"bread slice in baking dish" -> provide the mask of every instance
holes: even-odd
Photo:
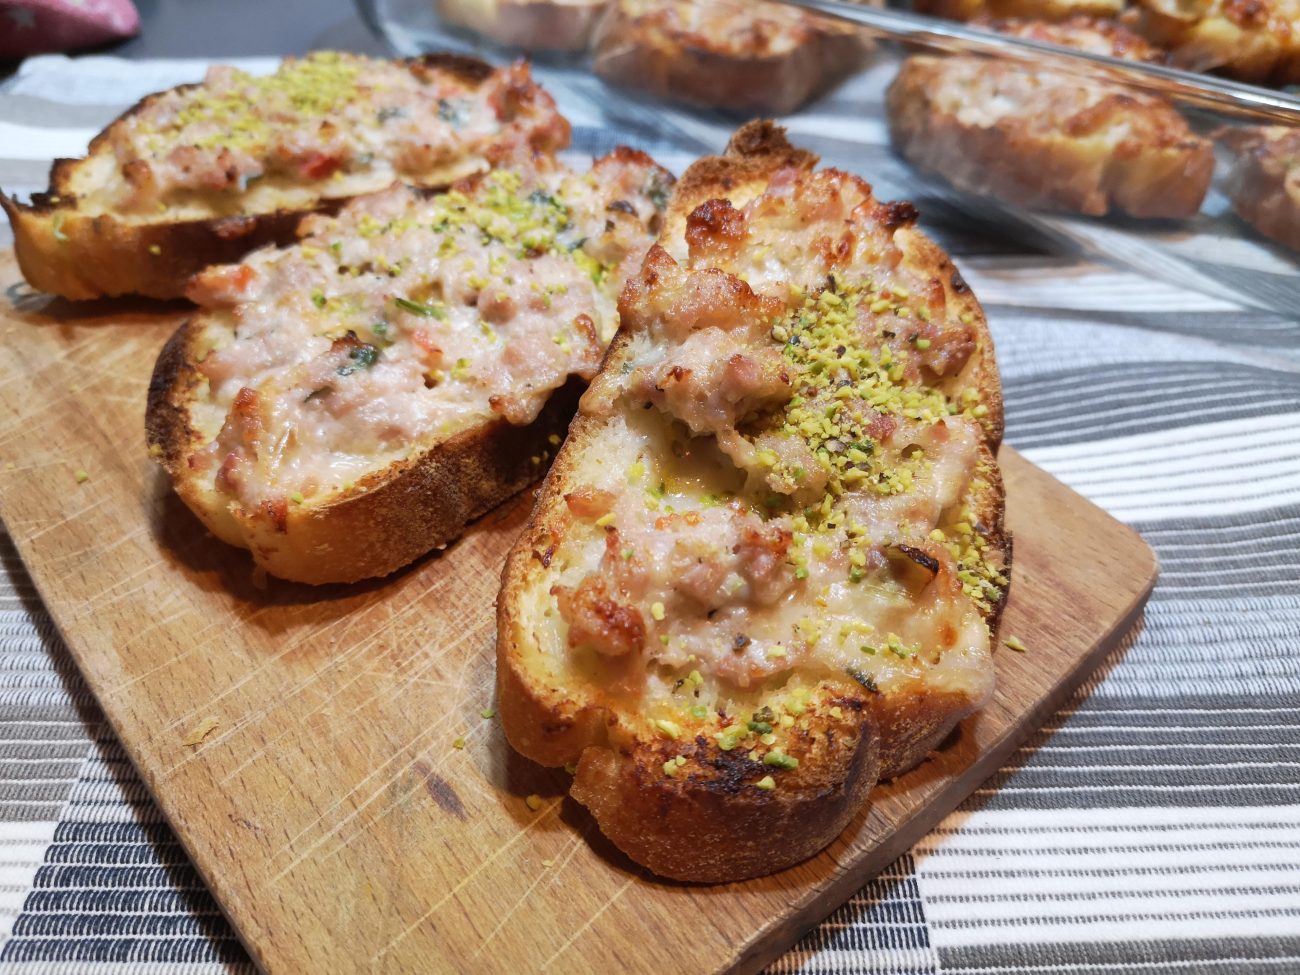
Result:
[[[263,244],[292,242],[298,221],[309,212],[335,209],[352,196],[381,190],[397,180],[419,187],[441,187],[523,153],[557,151],[568,144],[569,128],[550,97],[532,81],[526,63],[495,70],[481,61],[449,55],[388,62],[350,54],[321,52],[285,61],[274,75],[256,78],[230,67],[214,67],[202,84],[182,86],[144,98],[92,140],[87,157],[55,161],[48,192],[35,195],[30,206],[0,196],[12,225],[19,264],[30,285],[74,300],[133,293],[159,298],[182,297],[188,277],[210,264],[234,261]]]
[[[1138,0],[1134,18],[1142,33],[1156,43],[1169,49],[1175,65],[1196,71],[1214,71],[1249,82],[1280,85],[1300,83],[1300,0]]]
[[[894,147],[918,169],[938,174],[960,189],[993,196],[1015,204],[1096,216],[1117,213],[1146,218],[1183,218],[1196,214],[1210,185],[1214,164],[1212,142],[1198,136],[1170,103],[1158,97],[1127,90],[1116,85],[984,58],[917,56],[905,60],[887,93],[887,116]],[[997,30],[1131,60],[1157,60],[1162,56],[1133,33],[1116,24],[1078,19],[1056,25],[1009,21],[993,23]]]
[[[608,0],[435,0],[439,17],[448,24],[469,29],[502,45],[530,51],[580,51],[586,48],[593,29]]]
[[[989,18],[1023,18],[1043,22],[1057,22],[1079,17],[1114,18],[1122,14],[1126,5],[1124,0],[913,0],[912,7],[919,12],[935,16],[964,21]]]
[[[1225,184],[1235,212],[1262,234],[1294,250],[1300,251],[1300,129],[1282,126],[1253,126],[1230,129],[1219,135],[1235,156]]]
[[[1003,489],[994,454],[1003,427],[1000,384],[985,318],[974,296],[943,252],[913,226],[917,213],[906,203],[880,203],[861,179],[816,165],[769,122],[739,129],[724,155],[695,162],[675,188],[664,232],[619,300],[622,325],[538,497],[530,522],[508,558],[498,605],[498,695],[505,733],[516,750],[544,765],[577,764],[572,792],[619,848],[656,873],[687,881],[729,881],[779,870],[816,853],[844,828],[877,781],[911,769],[993,693],[991,639],[1007,588],[1011,545],[1003,529]]]
[[[593,50],[593,70],[607,80],[668,98],[739,113],[783,114],[791,112],[859,64],[867,48],[862,36],[850,25],[772,3],[726,0],[612,0],[597,30]]]
[[[384,575],[458,536],[468,522],[537,478],[572,414],[578,389],[594,374],[617,325],[616,296],[658,231],[673,177],[642,153],[620,148],[580,175],[544,158],[521,170],[498,169],[431,198],[403,186],[353,200],[335,217],[311,217],[298,246],[257,251],[242,263],[212,267],[195,278],[188,293],[203,308],[178,331],[160,354],[151,383],[147,416],[149,447],[169,473],[180,496],[218,538],[251,551],[256,565],[281,578],[311,583],[344,582]]]

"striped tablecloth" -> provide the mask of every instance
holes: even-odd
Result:
[[[989,214],[906,175],[883,144],[879,72],[871,72],[790,121],[793,138],[874,181],[881,196],[917,199],[926,227],[949,247],[989,314],[1005,384],[1008,443],[1145,535],[1160,556],[1163,573],[1142,622],[1083,691],[952,816],[775,964],[773,972],[1170,972],[1300,972],[1300,301],[1285,297],[1295,267],[1275,251],[1215,233],[1160,241],[1129,236],[1112,253],[1145,271],[1115,269],[1080,256],[1114,233],[1083,221],[988,222]],[[0,536],[0,973],[245,972],[252,967],[109,730],[63,647],[6,535]],[[204,63],[55,58],[31,60],[0,89],[0,187],[25,192],[42,186],[51,156],[80,154],[92,132],[146,91],[200,77]],[[641,145],[675,169],[725,141],[724,125],[606,96],[588,80],[556,70],[545,75],[574,124],[577,150],[598,153],[619,140]],[[1075,250],[1048,254],[1041,242],[1067,240]]]

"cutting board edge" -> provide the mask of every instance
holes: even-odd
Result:
[[[792,914],[759,932],[750,947],[743,949],[729,966],[719,971],[718,975],[756,975],[796,944],[800,938],[849,900],[855,892],[911,848],[963,802],[980,783],[988,779],[1016,749],[1041,728],[1095,672],[1139,620],[1159,578],[1159,563],[1149,544],[1134,531],[1151,558],[1150,570],[1143,589],[1103,638],[1065,674],[1055,688],[1033,708],[1028,719],[1008,726],[1010,730],[957,777],[950,779],[939,798],[906,821],[871,854],[869,868],[843,869],[833,876],[827,886],[811,894],[793,908]]]

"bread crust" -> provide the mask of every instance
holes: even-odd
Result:
[[[917,12],[953,20],[970,21],[985,17],[998,18],[1022,18],[1050,22],[1064,21],[1080,15],[1103,18],[1118,16],[1125,9],[1122,0],[914,0],[912,5]]]
[[[581,0],[566,2],[554,0],[437,0],[438,15],[449,24],[467,29],[488,38],[498,44],[527,51],[585,51],[595,26],[605,6],[606,0]]]
[[[774,872],[809,858],[833,840],[861,808],[875,783],[913,768],[984,701],[918,684],[882,694],[869,679],[822,681],[813,692],[792,751],[799,754],[799,767],[781,773],[780,789],[753,788],[765,767],[742,749],[724,750],[711,735],[666,739],[612,691],[568,672],[560,654],[546,652],[533,628],[528,594],[541,592],[567,525],[559,498],[572,487],[584,452],[595,448],[604,418],[585,408],[580,410],[539,494],[539,501],[506,562],[498,605],[497,684],[501,718],[507,738],[519,752],[541,764],[577,766],[571,794],[589,808],[603,832],[635,860],[666,878],[702,882],[732,881]],[[1000,389],[987,326],[978,303],[940,248],[908,226],[899,231],[906,258],[932,268],[958,313],[971,313],[980,339],[966,378],[980,387],[988,408],[976,477],[963,500],[976,512],[979,528],[1009,573],[1011,545],[1003,524],[1004,492],[993,453],[1003,431]],[[687,213],[711,197],[749,198],[759,193],[773,174],[791,166],[811,171],[817,158],[790,146],[779,127],[758,121],[738,130],[724,156],[701,160],[685,172],[674,193],[661,242],[678,236]],[[599,401],[604,385],[621,372],[635,337],[628,314],[588,395]],[[994,628],[1005,601],[1005,591],[986,617]],[[674,774],[664,772],[670,759],[679,763]],[[636,280],[623,292],[626,303]]]
[[[965,119],[950,103],[952,94],[968,90],[964,82],[971,72],[1013,91],[1032,74],[1014,65],[957,58],[911,57],[903,63],[887,94],[888,123],[895,148],[914,166],[940,175],[963,190],[995,196],[1013,204],[1097,216],[1118,212],[1141,218],[1185,218],[1197,213],[1212,179],[1214,162],[1212,143],[1195,135],[1171,105],[1152,97],[1111,89],[1084,107],[1053,118],[1044,115],[1044,106],[1027,95],[1022,109],[990,121]],[[1108,126],[1126,127],[1117,144],[1105,133]]]
[[[1189,70],[1218,72],[1243,81],[1281,86],[1300,82],[1300,4],[1293,0],[1213,0],[1191,5],[1171,0],[1139,0],[1132,16],[1139,30],[1153,42],[1170,50],[1174,64]]]
[[[0,205],[8,216],[13,230],[15,254],[24,277],[32,287],[73,300],[133,294],[160,299],[183,298],[188,278],[209,265],[236,262],[248,253],[263,246],[292,244],[300,221],[313,213],[334,213],[353,197],[321,197],[315,206],[201,219],[144,221],[126,220],[112,213],[88,214],[77,209],[75,181],[79,166],[109,150],[111,129],[123,120],[140,113],[164,92],[145,96],[94,137],[84,159],[56,159],[52,167],[48,192],[35,194],[28,205],[0,194]],[[494,72],[491,66],[477,59],[449,54],[432,54],[402,62],[448,73],[470,85],[480,85]],[[568,124],[561,119],[548,149],[564,148],[568,141]],[[532,82],[528,96],[548,100],[549,96]],[[475,170],[454,173],[447,185]],[[197,85],[183,85],[174,90],[191,90]]]
[[[1293,250],[1300,251],[1300,130],[1283,127],[1254,127],[1242,129],[1231,129],[1219,135],[1235,156],[1226,184],[1226,189],[1236,213],[1262,234]]]
[[[550,452],[548,438],[563,436],[585,384],[575,376],[554,392],[534,422],[520,427],[501,419],[486,421],[357,480],[353,488],[324,504],[289,506],[280,525],[264,510],[239,511],[202,488],[188,470],[187,458],[206,441],[194,427],[188,404],[193,391],[202,382],[194,366],[198,324],[192,318],[179,328],[161,352],[150,382],[146,419],[146,438],[183,499],[213,534],[227,543],[251,550],[258,566],[277,577],[311,584],[344,583],[385,576],[462,535],[467,524],[536,481]]]
[[[798,39],[789,50],[769,53],[729,49],[709,34],[657,24],[658,13],[641,11],[637,4],[621,0],[610,4],[595,36],[592,69],[608,81],[697,105],[740,114],[789,114],[860,64],[867,48],[861,36],[832,22],[819,22],[808,17],[795,28]]]

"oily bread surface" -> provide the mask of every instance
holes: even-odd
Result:
[[[353,196],[320,196],[311,204],[251,213],[215,214],[198,218],[165,213],[148,216],[86,212],[78,206],[78,197],[87,195],[114,170],[110,138],[113,126],[143,110],[163,93],[146,96],[92,139],[86,158],[56,160],[51,170],[49,190],[24,204],[0,194],[0,202],[13,228],[15,253],[24,277],[34,288],[77,301],[132,293],[159,299],[182,298],[189,278],[209,265],[235,262],[258,247],[293,243],[300,220],[313,213],[334,213]],[[443,54],[407,60],[411,64],[447,73],[471,86],[481,85],[493,72],[492,66],[473,58]],[[490,166],[488,159],[465,157],[439,172],[428,188],[441,188]],[[534,147],[543,151],[559,150],[568,144],[568,125],[557,116],[558,126],[552,134],[552,144]],[[533,101],[554,108],[549,96],[532,82],[520,94],[521,105]],[[198,86],[185,84],[176,90],[187,90]],[[388,180],[368,190],[383,189]]]
[[[916,681],[883,694],[850,680],[820,682],[811,696],[795,748],[801,749],[799,767],[782,773],[780,790],[753,788],[764,767],[739,749],[730,752],[702,733],[687,741],[665,739],[622,700],[568,667],[563,648],[538,643],[539,620],[549,604],[553,560],[566,532],[565,494],[579,485],[586,456],[599,456],[613,435],[609,421],[583,407],[545,482],[529,523],[507,559],[498,606],[498,692],[504,729],[511,744],[526,756],[545,765],[576,765],[572,794],[591,810],[602,830],[625,852],[658,874],[682,880],[720,882],[770,873],[808,858],[832,840],[859,809],[878,780],[902,773],[920,761],[983,701]],[[980,471],[963,502],[976,511],[990,544],[1010,571],[1010,541],[1003,528],[1004,495],[993,454],[1002,432],[1001,394],[987,327],[978,303],[941,250],[908,225],[897,236],[909,262],[928,268],[943,284],[951,306],[974,316],[980,341],[960,379],[979,386],[987,403]],[[724,197],[738,206],[761,193],[774,173],[791,166],[811,171],[817,159],[790,146],[780,129],[768,123],[751,123],[736,133],[725,155],[696,162],[676,185],[660,247],[679,239],[686,217],[703,201]],[[627,316],[588,395],[598,401],[622,370],[636,337]],[[664,775],[664,763],[685,753],[690,756],[677,775]],[[988,611],[989,624],[996,627],[1001,601]],[[667,256],[652,250],[646,266]]]

